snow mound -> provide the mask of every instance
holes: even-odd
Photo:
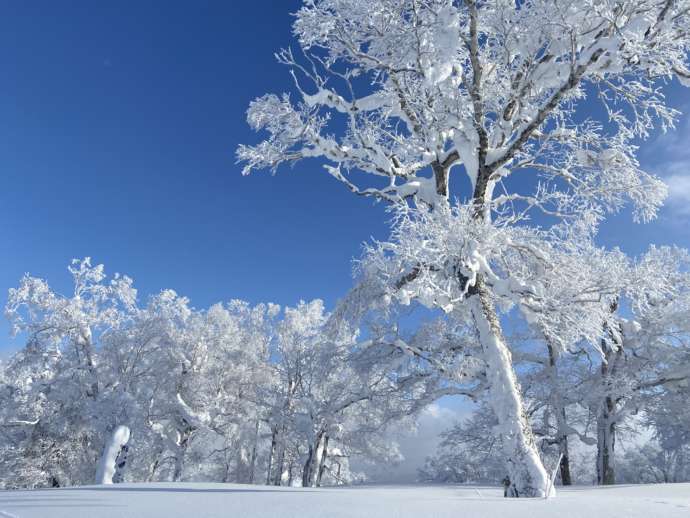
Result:
[[[130,429],[126,426],[121,425],[116,428],[110,439],[106,444],[97,470],[96,481],[99,484],[112,484],[116,469],[116,461],[121,449],[128,443],[130,436]]]

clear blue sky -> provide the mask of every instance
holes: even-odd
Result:
[[[359,254],[362,241],[385,235],[383,206],[354,196],[312,162],[281,170],[275,177],[263,173],[243,178],[233,156],[237,144],[257,141],[243,119],[249,101],[263,92],[279,92],[290,85],[286,69],[274,62],[273,51],[292,43],[290,33],[291,15],[300,2],[276,0],[179,2],[162,1],[26,1],[4,2],[0,22],[0,289],[4,305],[6,292],[26,271],[47,279],[58,290],[69,289],[66,266],[71,258],[90,255],[111,273],[118,271],[133,277],[142,297],[168,287],[190,297],[197,308],[232,298],[292,304],[300,299],[323,298],[330,305],[349,288],[351,259]],[[644,164],[673,180],[675,195],[657,223],[635,227],[627,217],[617,218],[603,229],[602,242],[637,254],[651,242],[690,245],[690,182],[688,178],[690,127],[686,116],[677,135],[651,141],[641,152]],[[670,94],[673,105],[690,107],[688,93],[674,86]],[[0,324],[0,349],[19,347],[9,339],[6,322]]]

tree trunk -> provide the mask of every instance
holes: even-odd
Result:
[[[302,479],[302,487],[312,487],[314,484],[314,479],[318,450],[320,446],[323,435],[323,432],[319,432],[316,437],[314,444],[309,446],[307,459],[304,465]]]
[[[504,453],[506,458],[510,482],[508,489],[508,497],[544,497],[548,489],[550,496],[555,495],[555,488],[549,484],[549,477],[539,456],[530,424],[526,415],[518,381],[513,367],[511,354],[505,342],[499,319],[488,288],[480,274],[468,294],[470,307],[478,332],[487,368],[487,374],[491,403],[499,423]],[[475,219],[491,225],[490,203],[491,189],[490,170],[485,167],[487,143],[483,141],[480,134],[480,146],[478,150],[478,166],[476,183],[474,187],[473,197]],[[432,164],[436,185],[437,195],[448,200],[449,165],[437,163]]]
[[[570,469],[569,458],[569,454],[568,437],[566,433],[560,437],[559,447],[560,446],[561,459],[559,468],[560,472],[561,481],[563,486],[568,486],[572,485],[572,481]],[[565,411],[563,408],[563,416],[565,420]]]
[[[183,471],[185,454],[194,428],[192,427],[187,427],[178,432],[179,436],[178,441],[178,446],[175,458],[175,465],[173,475],[173,481],[176,482],[180,481]]]
[[[622,333],[620,329],[614,332],[607,325],[605,329],[610,339],[602,338],[601,345],[604,356],[601,366],[601,375],[604,392],[604,397],[597,414],[597,482],[601,485],[615,485],[615,453],[617,398],[614,387],[614,379],[618,366],[618,362],[623,360],[623,345],[620,339]],[[610,310],[613,315],[618,308],[618,299],[611,304]]]
[[[80,332],[76,340],[77,346],[81,356],[83,354],[86,369],[89,374],[91,384],[90,388],[86,390],[86,395],[95,401],[98,398],[99,392],[98,373],[93,358],[93,348],[91,331],[88,327],[84,327]]]
[[[613,418],[614,406],[613,400],[607,396],[597,417],[597,483],[601,485],[615,485],[615,462],[614,458],[615,448],[616,422]]]
[[[257,455],[257,447],[259,432],[259,427],[260,423],[258,419],[257,419],[255,427],[255,431],[252,448],[250,460],[249,471],[249,483],[252,484],[254,483],[255,475],[255,471]]]
[[[128,445],[124,445],[120,451],[117,457],[116,462],[116,469],[115,474],[113,477],[113,484],[122,483],[125,481],[124,476],[128,457],[129,447]]]
[[[294,463],[295,462],[291,461],[288,467],[288,475],[287,486],[292,488],[294,468]]]
[[[236,480],[241,483],[248,483],[249,479],[250,454],[244,446],[239,446],[236,450]]]
[[[149,465],[148,473],[146,482],[150,482],[154,481],[154,476],[155,478],[157,472],[160,465],[160,460],[163,452],[162,448],[157,448],[153,456],[153,461]]]
[[[285,452],[286,446],[284,442],[284,436],[278,435],[277,447],[278,453],[275,464],[274,471],[273,486],[281,486],[282,475],[284,467],[285,457]],[[285,430],[285,427],[282,428]]]
[[[316,484],[317,487],[320,487],[323,475],[325,471],[328,449],[329,436],[325,435],[324,437],[321,456],[319,462],[319,467],[317,475]]]
[[[559,377],[558,373],[557,354],[552,344],[545,336],[549,357],[549,378],[552,388],[552,392],[550,404],[556,419],[556,442],[559,447],[559,452],[561,457],[559,468],[562,486],[568,486],[572,485],[569,461],[568,430],[566,412],[565,407],[558,382]]]
[[[184,451],[178,451],[175,459],[175,463],[172,481],[176,482],[180,481],[182,474],[184,463]]]
[[[272,480],[272,462],[276,451],[277,441],[277,428],[274,427],[272,430],[271,439],[271,447],[269,453],[267,464],[267,468],[266,485],[270,485]]]
[[[127,446],[130,436],[130,429],[126,426],[121,425],[116,428],[105,444],[103,450],[96,472],[96,484],[112,484],[121,480],[115,480],[119,470],[122,474],[126,463]]]
[[[444,198],[448,198],[449,176],[449,170],[437,162],[434,162],[432,165],[435,181],[436,191],[438,195]]]
[[[487,369],[487,375],[491,404],[499,423],[504,453],[506,457],[510,481],[508,496],[517,497],[545,497],[548,485],[548,476],[538,453],[530,425],[524,410],[524,406],[517,377],[513,368],[511,354],[505,342],[498,317],[493,302],[481,276],[479,276],[469,300],[473,317],[477,327]],[[554,495],[555,491],[551,486],[550,493]]]
[[[302,487],[311,487],[311,481],[312,477],[314,456],[315,456],[314,447],[310,444],[307,458],[303,467],[302,478]]]

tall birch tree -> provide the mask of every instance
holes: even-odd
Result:
[[[457,218],[480,235],[496,235],[494,231],[532,222],[528,216],[537,210],[559,220],[590,213],[595,221],[631,201],[634,220],[646,221],[654,217],[666,194],[663,183],[640,168],[635,156],[635,139],[647,137],[654,126],[671,127],[676,113],[666,105],[658,82],[675,77],[685,85],[690,84],[688,62],[690,3],[686,0],[531,0],[307,0],[297,13],[294,28],[300,51],[282,50],[277,59],[290,68],[298,96],[268,94],[253,101],[248,111],[248,123],[268,136],[257,145],[238,147],[245,175],[256,169],[271,169],[309,157],[320,158],[326,171],[356,194],[439,212],[449,204],[451,172],[462,171],[469,180]],[[454,277],[477,329],[487,365],[493,407],[503,434],[513,496],[544,496],[548,477],[537,452],[495,304],[497,285],[524,296],[524,288],[510,283],[510,272],[500,279],[473,243],[465,243],[464,259],[447,266],[436,261],[407,265],[395,284],[401,291],[424,275],[444,270],[446,280]],[[587,110],[594,100],[600,101],[603,110]],[[521,248],[513,235],[506,247]],[[513,182],[512,176],[523,176],[524,184]],[[450,310],[449,300],[438,305]]]

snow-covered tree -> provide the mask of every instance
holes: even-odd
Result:
[[[688,410],[687,399],[690,394],[689,383],[681,382],[672,388],[657,395],[652,403],[646,406],[644,411],[646,424],[653,430],[653,438],[641,448],[638,455],[627,451],[623,463],[623,473],[621,478],[626,482],[642,483],[647,482],[681,482],[690,480],[690,411]],[[640,465],[647,466],[646,472],[650,474],[648,479],[643,476],[633,477],[634,467],[639,471]],[[629,469],[625,469],[627,463]]]
[[[347,476],[345,459],[355,455],[366,456],[371,460],[390,457],[395,454],[396,445],[383,437],[391,424],[413,416],[437,396],[439,376],[428,379],[410,372],[409,365],[403,367],[397,348],[386,352],[386,361],[397,361],[399,368],[395,372],[389,365],[371,357],[381,351],[369,341],[363,344],[356,341],[357,333],[343,315],[326,313],[320,300],[285,309],[282,321],[278,324],[272,367],[274,371],[272,391],[266,401],[272,406],[267,418],[271,431],[271,445],[268,462],[267,481],[276,485],[299,479],[303,486],[320,486],[325,476],[337,484]]]
[[[256,146],[240,146],[238,153],[246,174],[255,169],[271,169],[312,156],[322,159],[326,171],[354,192],[399,204],[414,201],[419,211],[404,219],[404,225],[438,225],[432,230],[419,229],[418,240],[400,240],[397,252],[408,245],[422,248],[406,249],[398,271],[386,270],[399,297],[429,302],[462,320],[471,319],[478,330],[487,370],[492,406],[497,415],[514,496],[542,496],[549,484],[531,431],[496,306],[501,297],[523,302],[540,298],[532,287],[520,283],[512,271],[498,264],[508,253],[534,256],[532,262],[549,269],[549,261],[541,261],[542,238],[529,218],[536,212],[565,221],[585,216],[591,224],[630,201],[634,218],[643,222],[653,218],[666,193],[662,182],[638,167],[633,140],[647,137],[654,126],[671,127],[676,113],[666,105],[658,83],[668,77],[689,85],[690,5],[686,0],[545,1],[413,0],[396,1],[308,0],[297,13],[294,29],[302,55],[284,49],[277,59],[290,67],[298,96],[268,94],[251,103],[247,120],[255,130],[266,130],[267,138]],[[449,208],[452,171],[463,171],[470,182],[457,207]],[[594,99],[603,105],[603,121],[584,105]],[[436,253],[440,247],[450,252],[442,258]]]
[[[427,458],[423,467],[419,469],[418,478],[423,482],[446,483],[500,484],[505,477],[505,465],[501,452],[500,438],[492,432],[492,428],[497,425],[496,418],[490,407],[483,403],[466,421],[458,422],[441,433],[441,441],[435,454]]]
[[[316,485],[349,483],[359,477],[348,467],[352,457],[389,460],[399,455],[395,442],[385,435],[389,427],[406,421],[434,397],[430,391],[438,387],[439,376],[428,379],[412,373],[412,366],[400,361],[397,371],[382,362],[370,362],[372,348],[362,348],[351,320],[326,312],[322,301],[317,300],[282,309],[273,304],[250,305],[238,299],[203,310],[193,308],[188,299],[169,289],[151,296],[145,305],[138,306],[130,278],[117,276],[107,283],[101,265],[93,267],[88,259],[71,265],[76,294],[64,297],[50,289],[46,282],[26,275],[17,289],[11,289],[7,312],[20,331],[26,331],[27,345],[0,368],[0,485],[4,487],[61,486],[94,482],[208,480],[227,482]]]
[[[16,332],[24,332],[27,336],[27,347],[8,365],[14,381],[5,388],[23,402],[18,422],[25,431],[25,457],[21,460],[29,470],[40,470],[44,476],[35,478],[34,483],[56,485],[93,482],[95,462],[100,456],[110,420],[102,418],[111,410],[104,402],[110,389],[101,376],[97,359],[98,343],[125,323],[133,310],[136,293],[129,278],[117,275],[106,283],[102,265],[93,266],[87,258],[82,261],[74,261],[69,269],[73,279],[74,291],[68,297],[54,292],[44,280],[28,276],[23,277],[18,288],[10,289],[6,312]]]
[[[686,251],[667,247],[659,248],[652,247],[632,268],[626,284],[620,288],[620,294],[610,306],[611,316],[601,340],[602,361],[589,387],[589,394],[599,401],[590,401],[590,406],[597,417],[597,477],[600,484],[615,484],[615,452],[616,430],[627,414],[645,407],[653,396],[662,390],[671,388],[676,384],[686,384],[690,374],[687,364],[690,353],[690,337],[688,323],[690,316],[690,275],[688,271],[688,255]],[[629,304],[632,318],[624,317],[624,304]]]

